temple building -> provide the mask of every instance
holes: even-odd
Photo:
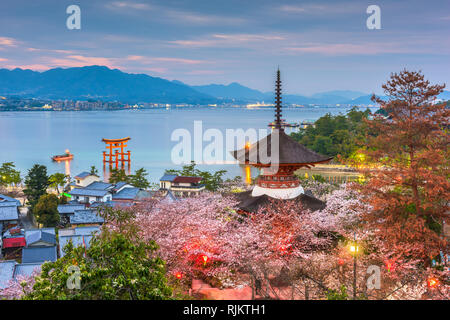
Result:
[[[316,164],[329,162],[333,158],[318,154],[295,141],[294,139],[285,133],[282,123],[282,105],[280,72],[278,69],[275,91],[276,95],[275,102],[275,116],[274,127],[271,133],[267,136],[253,144],[246,144],[245,147],[239,150],[232,151],[232,155],[242,164],[249,165],[260,169],[260,174],[256,182],[256,186],[252,190],[236,194],[240,202],[239,206],[242,211],[253,213],[257,212],[259,207],[264,204],[268,203],[270,199],[276,199],[299,202],[304,208],[312,210],[319,210],[325,207],[325,203],[315,197],[309,192],[303,189],[298,178],[293,173],[300,168],[310,168]]]

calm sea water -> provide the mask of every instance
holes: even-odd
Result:
[[[175,129],[184,128],[193,134],[194,120],[202,121],[203,129],[214,128],[219,129],[225,136],[225,129],[268,129],[267,124],[273,120],[274,108],[261,108],[257,109],[202,107],[200,108],[186,108],[104,111],[64,112],[0,112],[0,163],[10,161],[15,163],[18,169],[22,171],[22,177],[36,163],[46,165],[49,173],[64,172],[74,175],[87,170],[94,164],[102,174],[103,169],[102,158],[102,151],[106,150],[102,138],[116,138],[131,137],[127,149],[131,151],[132,160],[131,171],[144,167],[149,173],[149,180],[157,182],[166,169],[181,167],[171,162],[171,152],[177,142],[171,140],[171,134]],[[283,117],[289,122],[297,122],[305,120],[315,120],[327,113],[335,114],[347,112],[345,108],[306,107],[308,108],[284,108]],[[226,169],[228,178],[243,174],[243,170],[237,164],[225,164],[221,165],[202,165],[198,167],[203,170],[211,170]],[[74,154],[74,161],[57,163],[51,161],[51,156],[64,153],[67,148]],[[209,143],[204,142],[203,147]]]

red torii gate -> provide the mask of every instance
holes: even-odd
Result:
[[[122,167],[126,161],[130,165],[131,160],[130,151],[124,151],[124,148],[127,147],[126,141],[132,140],[130,137],[120,139],[107,139],[103,138],[102,141],[106,143],[106,147],[109,152],[103,151],[103,164],[109,163],[111,167],[114,163],[117,170],[118,166],[118,163],[121,162]],[[112,151],[116,148],[115,152]]]

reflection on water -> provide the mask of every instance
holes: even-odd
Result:
[[[252,180],[251,167],[252,166],[246,165],[244,167],[244,174],[245,180],[244,180],[247,185],[251,185]]]
[[[71,175],[70,164],[70,160],[66,160],[65,163],[65,174],[70,177]]]

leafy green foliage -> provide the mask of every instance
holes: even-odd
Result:
[[[128,178],[129,179],[124,169],[111,169],[111,171],[109,179],[109,183],[113,183],[114,184],[120,182],[128,182]]]
[[[59,188],[60,187],[64,187],[64,186],[67,182],[68,176],[62,173],[53,173],[49,178],[49,186],[56,189],[58,194],[60,193]]]
[[[93,175],[97,175],[98,177],[99,172],[98,174],[98,169],[93,165],[92,167],[91,165],[90,174]]]
[[[104,229],[101,234],[93,238],[88,249],[81,246],[75,248],[70,241],[64,248],[65,255],[55,262],[48,262],[43,265],[41,275],[37,277],[32,291],[24,296],[23,299],[30,300],[140,300],[146,299],[151,300],[172,299],[172,289],[168,286],[165,274],[165,264],[163,260],[154,254],[158,247],[154,241],[145,242],[139,239],[131,240],[124,235]],[[78,267],[80,272],[80,288],[69,289],[68,285],[76,274],[70,272],[73,266]]]
[[[21,181],[20,172],[16,170],[15,171],[15,166],[13,162],[4,162],[0,168],[0,186],[6,186],[14,184],[16,185],[20,183]]]
[[[33,213],[35,215],[38,222],[44,225],[44,227],[55,227],[60,221],[60,216],[58,212],[57,208],[59,201],[58,197],[53,194],[46,194],[41,196],[38,202],[34,208]]]
[[[150,184],[146,177],[148,175],[147,171],[143,168],[141,168],[137,170],[136,169],[135,174],[129,176],[128,175],[129,183],[138,188],[140,188],[145,189],[150,187]]]
[[[362,146],[362,142],[367,129],[364,119],[367,119],[370,114],[369,108],[363,112],[357,110],[355,106],[345,115],[341,115],[333,116],[329,114],[324,115],[315,122],[315,127],[311,126],[290,135],[300,143],[313,150],[324,155],[333,156],[339,155],[344,158],[348,158],[358,150]]]
[[[347,292],[347,288],[343,285],[342,285],[339,290],[330,289],[326,294],[327,298],[327,300],[348,300],[349,297]]]
[[[150,187],[150,184],[146,177],[148,175],[147,171],[143,168],[139,168],[141,169],[136,170],[134,174],[128,175],[126,173],[124,169],[112,169],[109,181],[111,183],[126,182],[138,188],[146,189]]]
[[[26,187],[23,192],[26,196],[29,203],[32,211],[42,195],[46,194],[47,187],[49,186],[49,178],[47,174],[47,168],[43,165],[35,164],[30,170],[29,168],[28,174],[25,179],[25,183]]]
[[[228,171],[224,170],[220,170],[213,173],[206,171],[202,171],[196,168],[195,169],[196,163],[192,160],[191,164],[183,166],[181,170],[174,170],[176,169],[166,170],[166,174],[173,174],[181,176],[203,177],[202,183],[205,184],[205,189],[211,191],[215,191],[222,185],[223,181],[223,175]]]

